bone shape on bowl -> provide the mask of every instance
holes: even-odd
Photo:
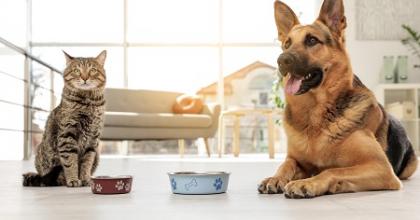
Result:
[[[195,178],[193,178],[190,183],[185,184],[185,189],[188,191],[191,189],[189,188],[196,187],[198,186],[198,184]]]

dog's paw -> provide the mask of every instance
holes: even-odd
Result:
[[[305,198],[311,198],[322,195],[324,193],[323,191],[323,187],[318,182],[311,180],[297,180],[295,181],[290,182],[285,186],[285,190],[284,193],[286,198],[300,199]]]
[[[78,179],[69,179],[71,180],[67,180],[66,183],[67,187],[81,187],[82,185],[82,181]]]
[[[265,179],[264,179],[258,187],[258,189],[259,193],[264,194],[280,194],[284,192],[284,188],[288,181],[281,177],[270,177]]]

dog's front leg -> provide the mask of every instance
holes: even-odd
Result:
[[[258,189],[259,192],[265,194],[272,194],[283,193],[285,188],[286,184],[293,180],[302,179],[307,177],[306,173],[300,168],[296,160],[291,158],[287,157],[284,163],[279,167],[274,176],[264,179],[259,186]]]
[[[289,182],[285,187],[285,196],[288,198],[310,198],[326,194],[331,194],[348,192],[352,192],[372,190],[396,190],[401,188],[401,183],[390,168],[378,162],[370,162],[368,163],[346,168],[336,168],[325,170],[316,176],[306,179]]]

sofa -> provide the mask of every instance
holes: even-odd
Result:
[[[167,140],[174,139],[178,140],[180,154],[183,156],[184,152],[185,139],[192,139],[203,138],[208,156],[211,154],[208,139],[214,136],[218,128],[218,121],[221,109],[219,104],[204,104],[203,111],[199,114],[174,114],[172,111],[173,104],[178,96],[182,95],[182,93],[162,91],[141,90],[106,88],[105,92],[106,104],[106,109],[104,127],[101,138],[103,140]]]

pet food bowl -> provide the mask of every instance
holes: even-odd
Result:
[[[222,172],[208,172],[204,173],[194,172],[171,172],[173,173],[168,173],[170,181],[171,188],[173,193],[178,194],[196,194],[196,195],[225,193],[227,189],[228,185],[229,177],[230,173]]]
[[[129,193],[131,190],[133,177],[128,175],[123,175],[125,176],[94,176],[90,179],[92,179],[91,189],[94,194],[120,194]]]

